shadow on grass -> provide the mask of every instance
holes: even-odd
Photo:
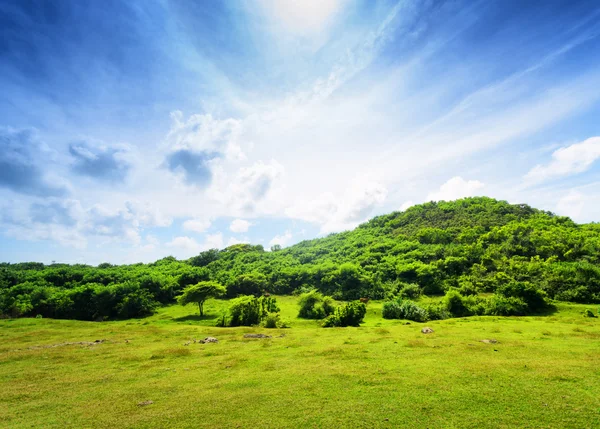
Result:
[[[552,303],[550,303],[544,308],[534,313],[530,314],[530,316],[549,316],[555,314],[558,310],[556,305]]]
[[[210,314],[206,314],[202,316],[198,315],[190,315],[179,317],[174,318],[171,320],[178,321],[196,321],[213,320],[217,318],[217,315]]]

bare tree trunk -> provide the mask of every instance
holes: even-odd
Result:
[[[203,302],[198,302],[198,305],[200,316],[203,316]]]

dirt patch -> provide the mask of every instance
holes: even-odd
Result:
[[[260,334],[244,334],[244,338],[272,338],[270,335]]]
[[[499,342],[495,339],[484,339],[480,341],[487,344],[496,344]]]

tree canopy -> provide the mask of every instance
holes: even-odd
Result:
[[[223,296],[226,292],[226,288],[217,282],[211,281],[203,281],[185,288],[182,294],[177,298],[179,305],[186,305],[192,303],[196,303],[198,306],[200,316],[204,316],[204,304],[207,299],[212,298],[217,298]]]

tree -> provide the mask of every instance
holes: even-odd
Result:
[[[190,303],[197,303],[199,310],[200,316],[204,315],[203,307],[206,300],[210,298],[218,298],[226,293],[226,288],[217,282],[209,281],[203,281],[185,288],[182,295],[178,296],[178,303],[181,305],[186,305]]]

